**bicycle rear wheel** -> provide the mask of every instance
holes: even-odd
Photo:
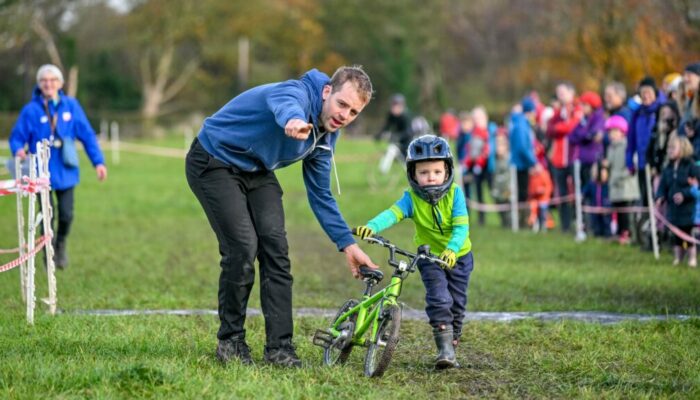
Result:
[[[398,305],[395,304],[386,306],[379,321],[379,326],[376,336],[372,339],[365,358],[365,375],[369,377],[378,377],[382,376],[388,367],[399,340],[399,333],[401,321],[401,310]]]
[[[346,337],[336,341],[324,350],[324,362],[328,367],[337,364],[344,364],[347,360],[353,348],[352,342],[357,314],[353,314],[336,329],[348,335]],[[347,311],[359,304],[358,300],[350,299],[343,304],[333,319],[331,325],[334,325],[337,320]]]

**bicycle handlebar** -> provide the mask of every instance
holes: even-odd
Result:
[[[394,261],[394,253],[400,254],[408,258],[412,261],[412,265],[416,263],[418,259],[425,259],[438,264],[449,268],[449,264],[448,264],[437,257],[430,255],[429,250],[424,253],[413,253],[402,249],[393,244],[387,239],[381,236],[375,234],[363,239],[370,243],[377,244],[390,249],[390,261]],[[358,236],[355,228],[352,229],[352,235]]]

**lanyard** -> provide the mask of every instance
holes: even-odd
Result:
[[[51,134],[49,140],[52,146],[58,148],[62,147],[62,142],[60,139],[54,138],[54,134],[56,129],[58,114],[57,110],[52,116],[49,110],[48,101],[46,98],[43,102],[44,108],[46,115],[50,122],[50,126]]]

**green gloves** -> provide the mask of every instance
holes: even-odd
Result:
[[[449,249],[445,249],[439,256],[440,260],[441,260],[447,264],[447,266],[441,265],[441,267],[451,269],[453,269],[456,263],[456,256],[455,252]]]
[[[356,235],[363,239],[363,240],[370,236],[374,234],[373,230],[367,226],[362,225],[364,226],[359,226],[355,228]]]

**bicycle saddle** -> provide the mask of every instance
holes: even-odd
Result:
[[[377,269],[373,269],[363,265],[364,266],[360,266],[360,273],[362,276],[364,281],[365,280],[372,280],[376,283],[380,282],[383,278],[383,274],[381,270]]]

